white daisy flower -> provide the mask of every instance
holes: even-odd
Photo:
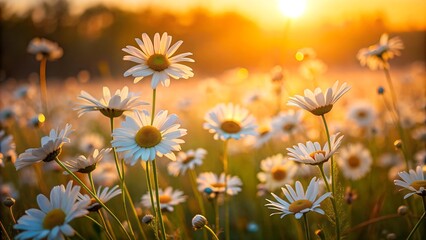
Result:
[[[356,102],[351,105],[348,110],[347,114],[347,118],[357,124],[358,126],[363,127],[367,127],[372,126],[374,122],[376,119],[377,113],[375,109],[372,105],[372,104],[367,102],[363,102],[359,101],[361,102]]]
[[[33,39],[32,39],[28,46],[27,51],[32,54],[36,54],[36,59],[40,61],[44,58],[45,58],[52,61],[61,58],[63,54],[63,49],[56,43],[46,39],[42,38],[35,38]]]
[[[197,148],[196,150],[192,150],[192,149],[185,152],[181,151],[182,152],[178,152],[177,156],[176,161],[172,162],[169,163],[167,168],[169,173],[170,174],[174,176],[183,175],[185,174],[188,169],[194,169],[196,165],[197,166],[203,165],[202,164],[204,159],[207,152],[205,149],[201,148]]]
[[[225,191],[225,174],[223,173],[219,176],[211,172],[204,172],[206,173],[202,173],[197,177],[198,189],[201,192],[206,192],[206,189],[209,189],[210,192],[217,193],[217,194],[226,192]],[[228,175],[227,178],[227,194],[230,195],[234,195],[238,194],[241,190],[242,182],[239,177],[235,176],[232,176]]]
[[[128,87],[126,85],[122,90],[118,89],[112,97],[108,87],[103,87],[103,97],[99,100],[95,99],[92,95],[84,91],[77,97],[85,102],[74,108],[74,110],[77,110],[79,117],[87,112],[94,111],[99,111],[107,117],[118,117],[122,115],[126,111],[131,111],[136,110],[136,108],[142,105],[148,105],[148,103],[140,101],[137,95],[129,91]]]
[[[210,133],[214,133],[214,139],[219,140],[217,139],[225,140],[233,138],[237,140],[245,136],[250,135],[256,135],[256,129],[255,118],[245,109],[231,103],[226,104],[220,104],[215,107],[206,114],[204,120],[206,121],[203,126],[205,130],[206,128]]]
[[[310,80],[315,79],[319,76],[325,73],[327,69],[327,65],[322,61],[318,59],[312,59],[308,60],[304,60],[299,69],[300,74],[305,78]]]
[[[161,189],[158,190],[160,206],[161,210],[166,210],[169,212],[173,212],[174,208],[174,206],[179,204],[185,202],[187,197],[185,196],[183,192],[179,190],[175,190],[174,191],[172,187],[167,187],[164,191]],[[147,209],[152,207],[149,193],[145,193],[141,199],[143,207],[144,205]],[[154,203],[156,203],[156,199],[154,197]]]
[[[78,149],[85,153],[90,153],[94,151],[95,149],[99,149],[103,147],[104,145],[104,139],[100,134],[94,133],[89,133],[85,134],[80,138],[78,142]]]
[[[338,137],[339,133],[331,136],[330,140],[331,148],[329,147],[328,142],[324,144],[324,148],[317,142],[313,142],[309,141],[305,144],[299,143],[298,145],[294,145],[293,148],[287,148],[289,157],[289,159],[298,162],[306,164],[315,165],[321,164],[329,160],[334,153],[336,152],[340,145],[344,135]]]
[[[133,165],[139,160],[147,161],[151,161],[155,159],[156,155],[160,157],[165,156],[174,161],[176,157],[173,151],[180,151],[181,149],[180,144],[184,143],[184,140],[178,139],[186,134],[186,129],[181,129],[178,123],[178,118],[176,114],[168,115],[168,111],[161,110],[154,118],[153,124],[151,126],[151,117],[147,110],[140,112],[135,112],[135,116],[127,116],[125,121],[121,123],[121,128],[114,129],[113,134],[112,146],[116,148],[117,152],[124,152],[124,157],[126,162]]]
[[[252,146],[257,149],[261,147],[270,140],[271,140],[275,133],[272,129],[271,123],[270,121],[266,121],[263,123],[259,124],[258,128],[257,129],[257,134],[253,136],[247,136],[245,139],[245,144],[248,146]]]
[[[23,153],[19,155],[15,163],[15,166],[17,170],[27,166],[41,161],[48,162],[53,161],[61,153],[63,144],[70,143],[70,138],[69,140],[68,135],[72,132],[70,124],[66,124],[65,128],[59,132],[59,129],[55,130],[53,128],[50,132],[49,136],[44,136],[41,140],[41,148],[32,148],[28,149]]]
[[[357,57],[360,62],[362,66],[368,66],[371,70],[384,69],[389,69],[390,65],[389,66],[388,60],[400,55],[400,50],[405,49],[402,40],[398,37],[396,37],[389,39],[389,35],[385,33],[381,35],[379,43],[369,47],[361,49],[357,54]]]
[[[339,157],[337,161],[338,164],[342,170],[343,175],[348,179],[357,180],[365,176],[371,169],[372,162],[372,158],[369,150],[365,148],[362,144],[359,143],[355,144],[350,144],[344,148],[339,151]]]
[[[298,107],[306,110],[317,116],[323,115],[327,113],[332,109],[334,104],[347,92],[351,89],[345,82],[338,89],[338,81],[336,81],[332,88],[328,88],[324,93],[320,88],[316,88],[313,93],[310,89],[305,89],[304,96],[296,95],[295,97],[291,97],[289,101],[288,100],[288,105]]]
[[[285,184],[289,184],[294,182],[293,178],[297,170],[297,165],[293,162],[286,158],[282,154],[278,154],[267,158],[261,161],[260,165],[262,172],[257,173],[257,177],[267,190],[272,191],[284,185]]]
[[[77,198],[80,190],[80,186],[73,186],[70,180],[65,188],[63,185],[53,187],[50,193],[50,200],[42,194],[37,195],[37,202],[41,210],[33,208],[25,211],[26,214],[20,218],[13,227],[21,232],[14,238],[18,240],[23,239],[46,239],[50,240],[65,239],[65,236],[72,236],[75,234],[75,230],[71,227],[70,222],[74,219],[88,214],[87,207],[91,200],[78,201]]]
[[[413,194],[417,194],[421,196],[426,196],[426,183],[425,174],[422,169],[422,166],[417,166],[415,171],[411,169],[410,168],[409,172],[404,171],[397,174],[403,179],[401,180],[394,180],[394,184],[398,186],[402,187],[410,191],[412,191],[411,192],[405,195],[404,198],[405,199],[413,195]]]
[[[14,163],[16,159],[16,145],[14,141],[13,136],[11,135],[6,134],[4,130],[0,130],[0,167],[4,167],[6,161],[10,161]]]
[[[319,181],[314,177],[310,182],[306,192],[304,190],[302,184],[297,180],[295,186],[296,192],[290,185],[286,184],[286,188],[281,188],[283,192],[287,199],[287,201],[282,199],[273,193],[271,193],[277,202],[271,201],[273,200],[266,199],[269,203],[265,205],[272,210],[278,211],[273,213],[270,216],[279,214],[281,219],[285,216],[290,214],[294,214],[296,219],[300,219],[303,215],[311,211],[313,211],[322,214],[326,213],[320,208],[320,203],[332,194],[331,192],[327,192],[318,198],[319,186]]]
[[[96,171],[93,171],[92,174],[93,180],[95,185],[104,186],[111,186],[118,181],[118,176],[115,163],[114,162],[104,161],[106,160],[99,162],[96,167]]]
[[[167,87],[170,85],[170,77],[177,79],[182,78],[187,79],[194,76],[191,68],[179,62],[194,62],[194,60],[187,57],[192,55],[192,53],[184,53],[173,56],[174,54],[183,42],[184,41],[179,41],[170,47],[173,38],[165,32],[160,39],[160,34],[156,33],[154,36],[154,43],[145,32],[142,35],[142,40],[138,38],[135,39],[141,49],[129,45],[122,49],[126,53],[130,54],[123,57],[123,60],[129,61],[137,63],[137,65],[127,70],[124,74],[125,78],[130,75],[134,77],[134,83],[138,82],[147,76],[152,75],[151,88],[156,89],[159,83]]]
[[[109,187],[105,187],[99,186],[97,190],[96,195],[101,201],[101,202],[105,204],[106,203],[113,198],[118,195],[122,194],[122,190],[116,185],[110,189]],[[81,194],[80,193],[78,197],[80,201],[89,201],[90,205],[87,206],[87,210],[93,212],[95,212],[99,210],[102,206],[93,198],[89,195],[85,194],[85,195]]]
[[[300,132],[303,131],[302,119],[303,115],[303,111],[301,110],[296,111],[292,110],[290,110],[285,112],[281,112],[276,116],[272,119],[271,123],[273,132],[282,134],[285,137],[291,136]]]
[[[72,172],[89,173],[95,170],[97,163],[103,159],[105,155],[109,153],[111,150],[111,148],[107,148],[105,149],[101,149],[100,151],[96,149],[87,157],[83,155],[78,156],[80,157],[69,159],[71,160],[65,161],[63,162],[66,167]],[[64,172],[64,174],[69,174],[66,172]]]

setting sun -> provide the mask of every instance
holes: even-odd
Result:
[[[296,18],[302,15],[305,10],[306,6],[306,0],[279,0],[279,6],[280,10],[283,14],[284,15],[290,18]]]

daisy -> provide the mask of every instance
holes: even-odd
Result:
[[[85,153],[89,153],[94,151],[96,149],[102,148],[104,145],[104,139],[100,134],[94,133],[86,133],[88,134],[84,134],[79,140],[78,145],[79,150],[80,150]]]
[[[226,104],[228,105],[222,104],[218,105],[207,113],[204,118],[206,122],[204,123],[203,127],[209,131],[210,133],[214,133],[214,139],[218,140],[219,139],[224,140],[224,141],[232,138],[237,140],[245,136],[250,135],[256,135],[256,129],[255,118],[245,109],[231,103]]]
[[[337,101],[339,99],[347,92],[351,89],[345,82],[338,89],[338,81],[336,81],[332,88],[328,88],[324,94],[320,88],[316,88],[313,93],[311,90],[307,89],[304,92],[304,96],[296,95],[295,97],[291,97],[287,105],[299,107],[306,110],[317,116],[323,115],[329,112]]]
[[[198,190],[205,193],[206,189],[210,189],[212,193],[224,193],[225,191],[225,174],[223,173],[219,176],[211,172],[206,172],[200,174],[197,179],[198,186]],[[235,176],[232,176],[228,175],[227,178],[227,194],[230,195],[234,195],[238,194],[241,190],[242,182],[239,177]]]
[[[126,85],[122,90],[118,89],[112,97],[108,87],[103,87],[103,97],[99,100],[95,99],[92,95],[84,91],[77,97],[85,102],[74,108],[74,110],[77,110],[80,118],[84,113],[92,111],[100,111],[104,115],[111,118],[118,117],[122,115],[126,111],[133,111],[138,107],[142,105],[148,105],[148,103],[140,101],[137,95],[129,91],[128,87]]]
[[[170,47],[173,38],[165,32],[160,39],[160,34],[156,33],[154,36],[154,43],[145,32],[142,35],[142,40],[138,38],[135,39],[141,49],[129,45],[122,49],[126,53],[130,54],[123,57],[123,60],[129,61],[137,63],[137,65],[127,70],[124,74],[125,78],[130,75],[134,77],[134,83],[138,82],[147,76],[152,75],[151,88],[156,89],[159,83],[167,87],[170,85],[170,77],[177,79],[182,78],[187,79],[194,76],[191,68],[179,62],[194,62],[194,60],[187,57],[192,55],[192,53],[184,53],[173,56],[174,54],[183,42],[184,41],[179,41]]]
[[[173,190],[172,187],[167,187],[164,191],[161,189],[159,189],[159,197],[160,207],[162,211],[166,210],[169,212],[173,212],[174,208],[174,206],[179,204],[185,202],[187,197],[183,195],[183,192],[179,190]],[[149,193],[143,195],[141,199],[142,203],[142,205],[148,208],[152,207]],[[154,203],[156,203],[156,199],[154,197]]]
[[[324,148],[317,142],[313,142],[309,141],[305,144],[299,143],[298,145],[294,145],[293,148],[287,148],[289,157],[289,159],[298,162],[306,164],[315,165],[321,164],[329,160],[334,153],[336,152],[340,145],[344,135],[338,137],[339,133],[331,136],[330,140],[331,148],[329,147],[328,142],[324,144]]]
[[[192,150],[192,149],[185,152],[181,151],[182,152],[178,152],[177,156],[176,161],[168,163],[168,170],[169,174],[174,175],[172,176],[184,175],[187,170],[190,169],[194,169],[196,165],[197,166],[203,165],[202,164],[204,158],[207,153],[206,149],[200,148],[195,149],[197,150]]]
[[[4,130],[0,130],[0,167],[4,167],[6,161],[10,161],[14,164],[16,157],[16,145],[15,143],[12,135],[7,135]]]
[[[61,58],[63,54],[63,49],[56,43],[46,39],[42,38],[35,38],[33,39],[32,39],[28,46],[27,51],[32,54],[36,54],[36,59],[40,61],[44,58],[45,58],[52,61]]]
[[[350,106],[349,107],[347,114],[347,118],[349,119],[361,127],[367,127],[372,126],[376,118],[377,113],[373,106],[372,107],[371,103],[365,102],[356,102]]]
[[[96,167],[97,163],[103,159],[104,155],[108,154],[111,150],[111,148],[106,148],[108,149],[101,149],[100,151],[96,149],[87,157],[83,155],[81,155],[75,159],[74,158],[63,162],[66,167],[73,172],[88,173],[92,172]],[[64,172],[65,175],[68,172]]]
[[[271,122],[272,128],[274,133],[280,133],[285,137],[291,136],[295,134],[299,133],[303,130],[302,119],[303,115],[303,111],[301,110],[296,111],[292,110],[290,110],[286,112],[280,112],[277,116],[273,118]]]
[[[372,163],[372,158],[370,152],[364,147],[359,143],[355,144],[351,144],[346,147],[341,149],[339,153],[339,157],[337,162],[341,169],[345,177],[353,180],[357,180],[363,177],[370,171]]]
[[[310,80],[315,79],[322,74],[326,72],[327,68],[327,65],[322,61],[318,59],[312,59],[308,60],[304,60],[299,69],[300,74],[305,78]]]
[[[257,129],[257,134],[253,136],[248,136],[245,140],[245,144],[248,146],[252,146],[257,149],[261,147],[271,139],[275,134],[276,133],[272,130],[271,121],[267,120],[262,123],[260,123]]]
[[[44,136],[41,140],[41,148],[32,148],[28,149],[23,153],[19,155],[15,163],[15,166],[17,170],[27,166],[41,161],[48,162],[55,160],[59,155],[61,153],[63,144],[70,143],[70,138],[69,140],[68,135],[72,132],[70,124],[66,124],[65,128],[59,132],[59,129],[55,130],[53,128],[50,132],[49,136]]]
[[[410,191],[412,191],[411,192],[405,195],[404,198],[405,199],[413,195],[413,194],[417,194],[421,196],[426,196],[426,182],[425,175],[422,169],[422,166],[417,166],[415,171],[411,169],[409,172],[404,171],[397,174],[403,179],[401,180],[394,180],[394,184],[398,186],[402,187]]]
[[[50,240],[59,239],[64,239],[75,234],[75,231],[69,223],[74,219],[88,214],[87,207],[90,201],[88,200],[78,201],[77,197],[80,190],[80,186],[73,186],[70,180],[65,188],[63,185],[53,187],[50,193],[50,200],[42,194],[37,195],[37,202],[41,210],[34,208],[27,210],[25,215],[20,218],[13,227],[21,232],[16,237],[17,240],[22,239],[46,239]]]
[[[262,160],[260,164],[262,172],[258,172],[257,176],[260,182],[264,184],[264,186],[267,190],[272,191],[286,184],[293,183],[293,178],[297,171],[297,167],[295,163],[286,158],[281,154],[275,155]]]
[[[93,171],[92,174],[93,180],[95,185],[110,186],[117,182],[118,178],[118,176],[115,163],[113,162],[103,160],[97,164],[96,171]]]
[[[40,113],[30,118],[27,122],[27,126],[31,128],[36,128],[34,129],[40,128],[44,125],[46,118],[44,114]]]
[[[290,185],[286,184],[286,188],[281,188],[283,192],[287,199],[287,201],[282,199],[273,193],[271,193],[277,202],[271,201],[273,200],[266,199],[269,203],[265,205],[272,210],[277,210],[277,212],[272,213],[270,216],[280,214],[282,219],[285,215],[294,214],[296,219],[300,219],[303,215],[311,211],[313,211],[324,215],[325,212],[320,208],[320,203],[327,198],[331,196],[331,192],[327,192],[318,198],[319,186],[319,181],[314,177],[310,182],[306,192],[304,190],[302,184],[297,180],[295,186],[296,192]]]
[[[116,184],[113,188],[105,187],[102,190],[102,186],[99,186],[96,193],[97,197],[103,202],[101,203],[106,203],[113,198],[118,195],[122,194],[122,191]],[[87,210],[93,212],[95,212],[99,210],[102,206],[93,198],[89,195],[85,194],[86,195],[79,194],[79,196],[78,197],[80,201],[89,201],[90,205],[87,206]]]
[[[388,60],[400,55],[400,50],[405,49],[402,40],[398,37],[396,37],[389,39],[389,35],[385,33],[381,35],[379,43],[369,47],[361,49],[357,54],[357,58],[360,62],[362,66],[368,66],[371,70],[382,69],[389,69],[390,65],[389,66]]]
[[[148,112],[145,110],[141,112],[135,112],[135,116],[127,116],[125,121],[121,123],[122,128],[114,129],[113,134],[112,146],[116,148],[117,152],[124,152],[125,161],[133,166],[138,160],[151,161],[155,159],[156,155],[160,157],[165,156],[174,161],[176,157],[173,151],[178,151],[181,149],[180,144],[184,143],[184,140],[178,139],[186,134],[186,129],[181,129],[178,123],[178,118],[176,114],[168,115],[168,111],[162,110],[154,117],[153,123],[151,126],[151,117]]]

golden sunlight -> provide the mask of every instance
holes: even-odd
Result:
[[[306,0],[279,0],[278,5],[279,3],[279,8],[283,15],[284,15],[290,18],[296,18],[301,16],[305,10],[306,6]]]

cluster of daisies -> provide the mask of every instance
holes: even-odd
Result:
[[[178,116],[166,110],[155,111],[155,96],[158,85],[169,87],[171,79],[188,79],[194,75],[191,68],[181,62],[194,62],[190,53],[175,54],[183,41],[172,44],[172,37],[166,33],[154,35],[152,40],[144,33],[141,39],[135,38],[138,47],[130,46],[121,49],[128,54],[123,59],[137,64],[125,72],[124,76],[132,76],[135,84],[147,77],[151,77],[151,86],[154,98],[151,112],[141,108],[151,104],[140,100],[140,95],[129,91],[127,86],[112,92],[104,86],[102,98],[98,99],[85,91],[80,91],[78,106],[74,107],[79,117],[89,112],[99,112],[111,121],[110,147],[104,148],[103,137],[95,134],[86,135],[78,144],[85,155],[60,159],[64,147],[72,142],[70,136],[74,133],[71,124],[65,124],[64,129],[52,129],[48,136],[42,137],[40,147],[27,149],[17,156],[13,135],[0,130],[0,166],[4,167],[7,162],[12,162],[17,170],[24,171],[30,166],[43,162],[46,166],[74,177],[77,184],[70,180],[66,186],[58,185],[51,189],[49,198],[42,194],[37,195],[38,208],[28,209],[16,222],[13,229],[20,230],[15,239],[62,239],[79,234],[70,224],[74,219],[89,215],[90,211],[102,215],[99,210],[104,208],[111,216],[115,217],[106,204],[114,197],[121,195],[124,202],[128,197],[122,195],[127,191],[124,181],[125,167],[131,167],[138,163],[155,164],[156,159],[163,157],[171,160],[167,166],[168,173],[175,177],[187,175],[194,187],[194,194],[198,199],[200,211],[205,215],[203,203],[205,199],[224,204],[226,213],[229,197],[237,195],[242,190],[243,182],[238,176],[229,174],[228,151],[233,141],[242,139],[256,149],[273,140],[287,141],[295,136],[309,137],[302,122],[304,110],[320,118],[324,123],[327,139],[323,143],[312,141],[296,144],[286,149],[288,154],[277,153],[260,161],[260,171],[257,175],[260,190],[272,193],[273,199],[266,199],[266,207],[273,211],[271,215],[287,216],[292,214],[298,220],[310,212],[325,213],[320,204],[329,198],[334,208],[333,220],[338,238],[340,233],[334,187],[341,171],[346,179],[357,180],[363,178],[371,169],[373,161],[369,150],[360,143],[348,144],[341,147],[344,137],[336,126],[330,131],[325,117],[341,97],[351,89],[346,83],[335,82],[333,86],[324,90],[318,87],[313,90],[306,89],[303,94],[289,98],[288,105],[301,110],[278,111],[267,124],[257,123],[255,117],[245,108],[238,104],[228,103],[219,104],[205,114],[203,128],[212,133],[214,139],[224,143],[223,156],[223,172],[195,172],[196,167],[201,166],[208,153],[206,149],[199,148],[182,151],[183,138],[188,132],[182,127]],[[176,205],[185,203],[188,197],[183,191],[168,186],[155,189],[155,195],[150,191],[140,197],[140,204],[147,209],[154,209],[157,226],[153,227],[157,238],[166,239],[164,233],[158,234],[162,219],[155,210],[172,213]],[[366,65],[372,69],[390,69],[388,61],[399,54],[404,45],[398,37],[390,39],[385,33],[378,44],[359,52],[358,57],[362,65]],[[393,183],[409,191],[403,198],[407,198],[415,194],[426,198],[426,183],[423,162],[413,170],[407,168],[398,174],[401,179]],[[370,130],[377,116],[376,110],[367,103],[359,103],[351,106],[346,117],[364,131]],[[36,55],[37,60],[54,60],[62,57],[62,50],[57,44],[44,39],[33,39],[27,50]],[[303,73],[313,81],[326,68],[312,49],[300,49],[298,61],[304,61]],[[220,233],[219,222],[215,222],[216,232],[211,231],[204,216],[198,215],[192,220],[195,230],[206,226],[214,235]],[[49,121],[43,114],[31,117],[30,125],[39,127]],[[277,70],[272,78],[279,85],[275,92],[281,97],[281,85],[284,73]],[[33,98],[33,88],[25,88],[16,93],[19,99]],[[131,224],[129,228],[120,225],[128,238],[135,238]],[[311,176],[305,191],[302,182],[294,179]],[[103,228],[107,237],[112,239],[111,229],[105,224]],[[120,127],[114,129],[113,122],[123,118]],[[317,166],[321,173],[321,178],[313,175]],[[225,219],[225,231],[229,235],[229,224]],[[401,122],[401,116],[396,115],[397,122]],[[83,182],[75,173],[85,177]],[[273,193],[280,188],[282,193]],[[401,114],[396,109],[393,114]],[[121,185],[114,185],[119,180]]]

